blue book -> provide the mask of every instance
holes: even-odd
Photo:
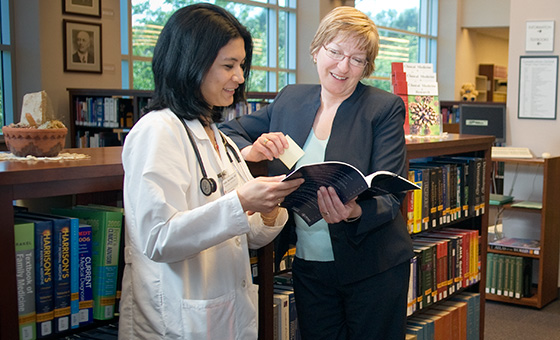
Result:
[[[87,224],[80,223],[79,228],[79,299],[80,321],[80,327],[93,322],[93,279],[92,275],[93,271],[92,262],[92,226]]]
[[[18,213],[15,218],[34,223],[35,261],[35,292],[36,326],[36,334],[37,338],[43,338],[52,335],[53,331],[54,307],[54,285],[53,254],[53,237],[52,222],[37,220],[26,218]]]
[[[451,300],[462,301],[467,302],[467,340],[472,340],[479,339],[480,327],[480,294],[476,293],[462,291],[461,293],[452,295]]]
[[[120,238],[122,226],[122,213],[88,208],[84,207],[75,207],[71,208],[60,208],[52,209],[53,213],[61,215],[80,218],[80,222],[92,225],[92,254],[93,276],[94,319],[99,320],[105,320],[114,318],[116,295],[116,290],[118,278],[118,269]]]
[[[34,213],[22,213],[17,216],[24,216],[31,219],[39,221],[50,221],[52,225],[53,235],[53,252],[54,286],[54,328],[55,334],[69,330],[71,326],[71,281],[70,277],[71,273],[71,257],[70,253],[71,247],[71,222],[69,218],[63,218],[50,215]]]
[[[300,339],[300,333],[298,323],[297,312],[295,302],[295,297],[293,289],[287,288],[284,286],[275,286],[274,293],[279,294],[283,294],[288,296],[288,305],[289,313],[288,311],[289,319],[289,340],[295,340]]]

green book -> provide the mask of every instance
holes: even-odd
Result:
[[[504,272],[505,266],[505,256],[503,255],[497,255],[498,259],[497,260],[497,264],[498,268],[497,272],[496,293],[498,295],[503,295],[504,283],[504,278],[505,270]]]
[[[58,208],[52,209],[52,213],[60,215],[79,218],[80,222],[91,225],[92,227],[92,253],[93,275],[93,296],[94,304],[93,309],[94,319],[101,320],[113,319],[114,315],[116,296],[116,290],[118,278],[119,251],[122,226],[122,213],[114,211],[102,210],[82,206],[70,208]]]
[[[36,319],[35,296],[35,277],[34,258],[35,254],[34,237],[34,223],[15,219],[14,231],[16,270],[18,308],[19,330],[19,338],[27,340],[36,339]]]
[[[492,277],[494,266],[494,253],[488,253],[487,256],[487,266],[486,283],[485,292],[494,294],[492,291]]]
[[[501,205],[512,202],[514,198],[513,196],[504,195],[496,194],[490,194],[489,197],[489,204],[494,206]]]

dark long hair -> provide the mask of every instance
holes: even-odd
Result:
[[[205,101],[201,92],[201,85],[203,80],[216,58],[221,48],[228,44],[231,40],[239,37],[244,40],[246,58],[243,66],[245,81],[235,91],[233,104],[245,100],[245,91],[251,65],[253,45],[250,33],[231,13],[221,7],[206,3],[201,3],[184,7],[176,11],[170,18],[161,33],[155,48],[152,63],[152,67],[154,75],[155,89],[152,100],[145,110],[149,111],[169,108],[175,113],[188,120],[199,119],[203,125],[207,125],[209,121],[218,122],[222,120],[222,107],[213,107]]]

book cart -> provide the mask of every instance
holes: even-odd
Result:
[[[556,205],[560,200],[560,157],[552,157],[550,158],[515,159],[497,158],[491,160],[515,166],[526,166],[538,170],[543,175],[542,200],[542,208],[537,209],[512,206],[516,201],[501,206],[505,213],[512,212],[523,214],[536,215],[540,217],[540,225],[535,226],[540,236],[540,249],[539,254],[526,254],[518,252],[492,249],[488,246],[487,253],[500,254],[532,259],[534,264],[537,268],[537,277],[532,280],[537,282],[530,288],[530,295],[519,299],[495,294],[486,294],[487,299],[495,301],[540,308],[558,298],[558,284],[560,241],[560,210]],[[505,223],[503,231],[507,231],[507,223]]]

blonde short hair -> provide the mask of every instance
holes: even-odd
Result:
[[[357,39],[357,48],[366,51],[366,56],[367,64],[364,68],[362,79],[368,76],[375,70],[375,60],[377,56],[379,48],[379,34],[376,25],[367,15],[353,7],[345,6],[339,6],[330,11],[321,21],[317,31],[310,46],[310,53],[312,56],[316,54],[322,46],[331,43],[335,38],[348,39]]]

